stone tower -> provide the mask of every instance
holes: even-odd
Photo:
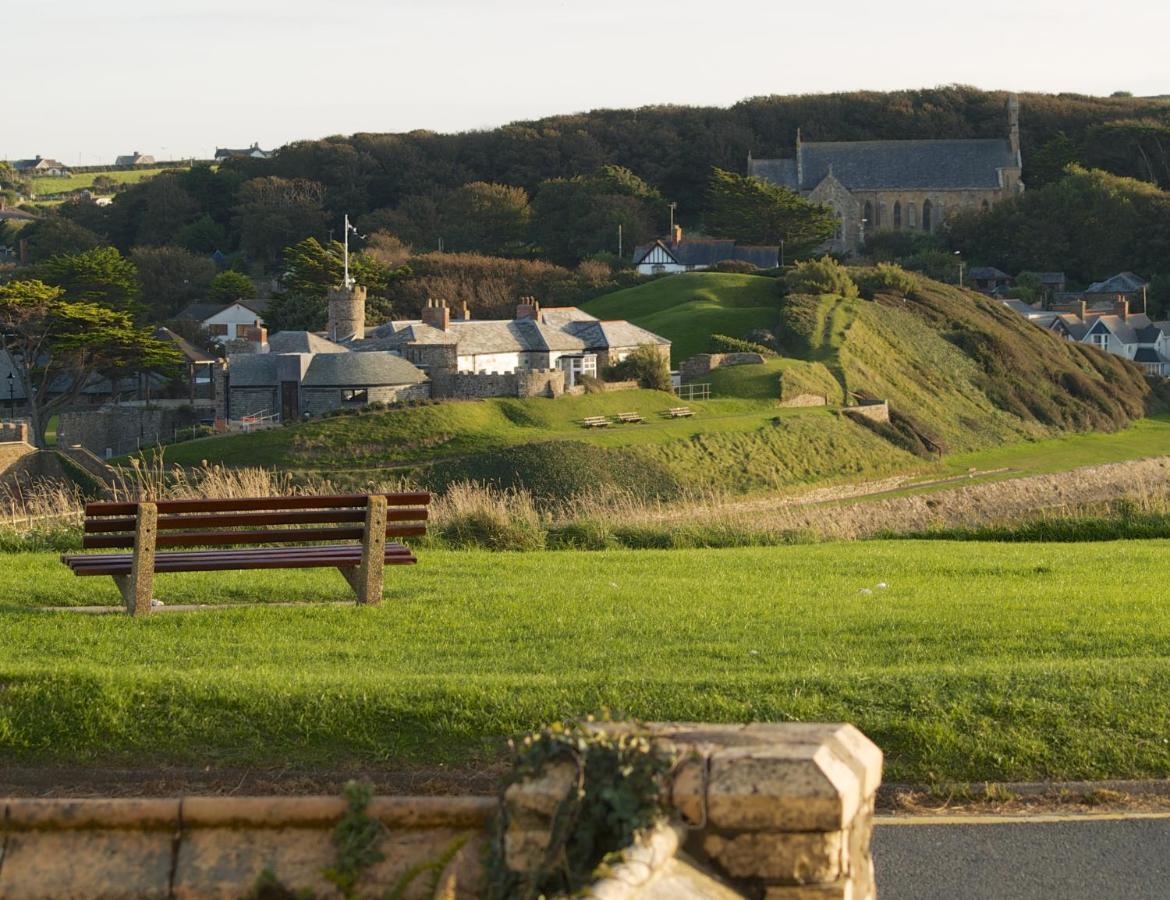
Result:
[[[338,286],[327,293],[328,307],[328,337],[332,340],[342,342],[364,339],[365,319],[365,307],[367,292],[364,286],[355,284],[351,287]]]

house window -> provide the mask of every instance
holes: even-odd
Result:
[[[1109,335],[1104,332],[1099,332],[1091,335],[1091,340],[1092,344],[1103,349],[1108,347],[1109,341]]]
[[[922,207],[922,229],[927,232],[932,231],[932,205],[929,200],[925,200]]]
[[[227,324],[218,324],[214,323],[207,326],[208,334],[212,336],[226,336],[228,333],[228,328]]]
[[[358,403],[365,404],[368,400],[368,389],[342,389],[341,394],[341,398],[344,403]]]
[[[893,208],[893,226],[894,230],[901,230],[902,224],[902,210],[900,201],[896,201]]]

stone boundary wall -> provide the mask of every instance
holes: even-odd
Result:
[[[614,900],[677,897],[872,900],[876,897],[870,845],[875,797],[881,779],[882,751],[851,725],[799,723],[724,725],[690,723],[632,724],[607,722],[587,725],[590,730],[643,735],[676,754],[668,802],[671,818],[650,830],[603,869],[584,896]],[[341,797],[210,797],[155,799],[0,799],[0,898],[235,898],[248,894],[266,871],[291,893],[308,892],[321,900],[342,895],[323,875],[338,860],[332,834],[347,807]],[[385,898],[410,872],[438,872],[436,896],[457,900],[482,896],[485,854],[491,835],[501,828],[505,863],[514,873],[527,874],[543,866],[559,808],[578,787],[577,764],[561,760],[509,786],[502,799],[479,797],[374,797],[365,812],[382,825],[376,848],[385,858],[362,871],[353,897]],[[408,898],[431,896],[424,877],[401,893]]]
[[[82,411],[65,412],[60,415],[58,430],[58,440],[69,445],[79,445],[90,451],[100,459],[105,459],[107,449],[114,456],[122,455],[172,439],[175,429],[189,427],[197,422],[197,414],[192,410],[181,410],[176,408],[121,406]]]
[[[827,405],[827,399],[825,396],[811,393],[802,393],[787,399],[779,401],[778,405],[782,407],[808,407],[823,406]]]
[[[865,418],[876,422],[885,423],[890,422],[889,403],[885,400],[876,402],[866,403],[856,406],[842,408],[844,412],[854,417]]]
[[[558,397],[565,393],[565,376],[563,370],[554,369],[518,370],[508,373],[435,372],[431,373],[432,395],[435,399],[480,399],[494,397]]]
[[[29,444],[30,430],[30,424],[26,419],[0,421],[0,443],[22,443]]]
[[[753,352],[736,352],[719,354],[698,354],[680,363],[679,368],[681,381],[685,383],[705,377],[714,369],[726,366],[761,364],[765,361],[761,354]]]

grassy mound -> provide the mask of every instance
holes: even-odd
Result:
[[[600,319],[626,319],[672,341],[672,360],[674,364],[698,353],[707,352],[711,334],[723,334],[738,338],[755,328],[773,329],[776,325],[779,296],[775,279],[755,275],[697,272],[669,276],[632,288],[604,295],[583,305],[585,310]]]

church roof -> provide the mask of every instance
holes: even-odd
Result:
[[[749,161],[749,174],[794,190],[810,191],[831,172],[848,190],[915,189],[995,189],[1001,187],[999,169],[1016,167],[1018,163],[1007,139],[949,139],[945,140],[823,142],[804,142],[799,147],[801,176],[798,184],[796,160],[766,159]]]

